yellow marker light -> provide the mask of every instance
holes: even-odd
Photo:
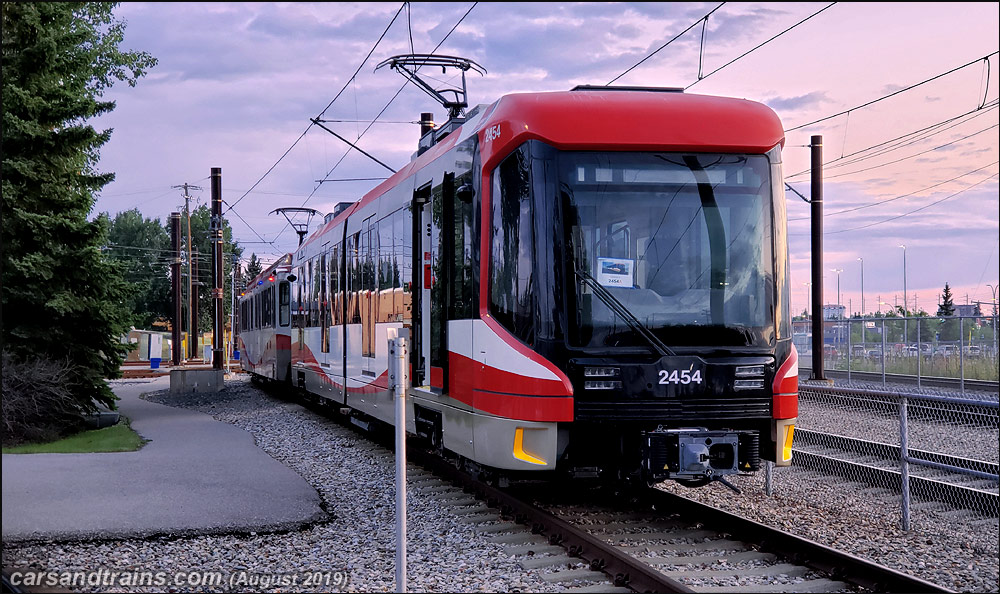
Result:
[[[790,461],[792,458],[792,453],[793,437],[795,426],[794,424],[785,425],[785,436],[782,454],[782,461]]]
[[[545,465],[546,461],[524,451],[523,446],[524,432],[524,428],[518,427],[515,431],[513,450],[513,456],[517,459],[533,464],[540,465]]]

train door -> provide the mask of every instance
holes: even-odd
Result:
[[[413,254],[412,261],[412,284],[413,330],[411,352],[412,386],[429,386],[430,359],[429,355],[430,335],[430,290],[432,282],[431,241],[432,224],[431,207],[431,184],[429,183],[414,192],[411,209],[413,214],[412,219]]]

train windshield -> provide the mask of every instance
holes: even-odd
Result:
[[[571,302],[568,338],[571,346],[597,349],[618,346],[648,346],[657,339],[670,346],[714,345],[740,347],[769,346],[775,338],[773,230],[770,167],[764,155],[562,152],[558,156],[558,191],[567,243],[565,280]]]

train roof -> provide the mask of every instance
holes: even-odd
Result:
[[[285,254],[266,268],[259,274],[248,282],[247,288],[251,288],[256,285],[260,281],[269,277],[272,273],[279,272],[290,272],[292,255],[290,254]]]
[[[582,86],[569,91],[509,94],[490,105],[475,108],[461,125],[318,229],[297,249],[301,249],[329,229],[337,226],[359,208],[369,203],[473,134],[479,135],[483,167],[489,169],[516,146],[530,139],[538,139],[564,150],[588,150],[720,152],[762,154],[784,143],[784,132],[778,116],[765,104],[743,99],[683,93],[680,89]],[[484,131],[498,127],[500,135],[488,140]]]

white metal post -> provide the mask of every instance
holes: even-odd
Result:
[[[388,334],[390,384],[393,388],[395,407],[395,453],[396,471],[395,475],[396,505],[396,561],[395,580],[396,592],[407,593],[406,562],[406,401],[406,357],[408,330],[389,328]]]

